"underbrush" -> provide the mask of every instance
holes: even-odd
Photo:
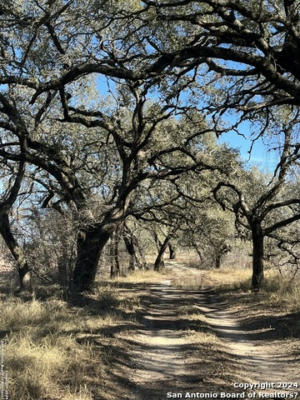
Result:
[[[251,294],[251,282],[252,270],[248,269],[232,268],[228,269],[224,268],[222,275],[222,270],[215,272],[209,271],[209,276],[213,276],[218,283],[221,290],[230,292],[234,291],[247,292],[254,298],[258,296],[261,303],[270,306],[275,306],[285,311],[300,311],[300,283],[298,278],[292,279],[287,275],[282,275],[276,268],[267,269],[264,274],[264,281],[261,290],[256,294]]]
[[[177,287],[191,289],[201,289],[208,288],[217,289],[224,294],[237,293],[235,292],[247,293],[255,299],[259,296],[259,300],[263,304],[280,308],[287,311],[300,311],[300,281],[298,276],[292,279],[287,275],[282,275],[276,268],[270,268],[265,271],[265,276],[263,285],[259,293],[257,294],[251,292],[251,286],[252,268],[227,267],[225,266],[219,269],[211,269],[199,271],[198,275],[194,275],[174,279],[173,283]]]
[[[263,288],[262,293],[265,297],[265,300],[272,304],[280,306],[282,308],[284,308],[288,311],[300,311],[300,284],[299,279],[294,279],[292,280],[286,277],[283,277],[278,273],[266,279]]]

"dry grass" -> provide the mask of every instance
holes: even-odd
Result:
[[[8,298],[0,304],[1,309],[0,320],[0,337],[5,338],[5,368],[9,374],[9,400],[39,400],[43,399],[80,400],[91,400],[91,391],[97,382],[98,391],[106,390],[100,386],[105,382],[105,371],[108,356],[105,350],[86,339],[95,337],[101,343],[109,332],[109,328],[121,323],[123,313],[129,309],[133,310],[138,307],[138,303],[129,299],[125,302],[118,298],[113,287],[98,288],[92,298],[98,311],[92,308],[70,306],[66,303],[53,298],[44,302],[36,300],[24,302],[20,299]],[[102,328],[106,333],[101,333]]]
[[[190,275],[184,276],[179,276],[172,279],[172,283],[175,287],[184,289],[184,288],[188,289],[195,290],[203,288],[203,280],[204,282],[202,271],[201,273],[199,272],[198,274],[194,273]]]
[[[295,312],[300,311],[300,284],[299,279],[291,280],[287,277],[283,278],[279,273],[273,273],[266,281],[262,292],[265,296],[265,301],[269,302],[269,304],[279,306],[287,311],[291,312]]]
[[[172,282],[177,287],[191,289],[213,288],[222,292],[238,292],[251,293],[251,282],[252,268],[228,267],[225,266],[220,269],[212,269],[193,272],[184,277],[175,277]],[[283,275],[275,268],[270,268],[265,271],[265,278],[263,286],[259,294],[260,300],[263,304],[278,307],[285,311],[300,311],[300,282],[299,278],[291,279],[287,274]]]
[[[218,270],[213,269],[199,271],[202,276],[197,278],[197,273],[181,279],[177,278],[175,282],[178,287],[190,289],[212,289],[213,297],[221,306],[224,313],[228,312],[229,318],[234,318],[246,338],[249,333],[249,340],[254,342],[257,350],[271,357],[276,354],[276,359],[284,363],[285,368],[281,375],[287,379],[298,376],[298,363],[300,332],[299,316],[300,312],[300,284],[299,277],[293,280],[286,270],[282,275],[276,268],[266,270],[263,288],[257,293],[251,292],[251,280],[252,272],[251,268],[243,267],[225,266]],[[204,332],[197,331],[194,340],[198,342],[197,347],[201,350],[201,345],[209,349],[207,353],[208,357],[215,352],[221,355],[225,345],[209,331],[205,332],[205,327],[210,328],[206,316],[197,305],[181,308],[182,318],[190,324],[204,328]],[[225,355],[229,352],[224,349],[221,374],[227,382],[227,377],[236,376],[236,370],[232,370],[233,363]],[[234,377],[234,382],[245,378]]]
[[[259,294],[260,301],[264,304],[271,306],[275,306],[285,311],[300,311],[300,284],[299,279],[291,280],[289,276],[283,276],[276,268],[265,270],[265,277],[263,286]],[[226,267],[220,270],[212,270],[208,271],[206,276],[207,282],[211,282],[220,289],[224,291],[232,291],[251,292],[251,279],[252,271],[251,269],[237,268],[226,268]]]
[[[140,283],[148,283],[146,284],[159,282],[162,280],[162,276],[167,275],[168,273],[165,269],[161,270],[163,271],[157,272],[153,270],[137,270],[132,273],[129,273],[127,276],[123,277],[119,277],[114,280],[115,282]]]
[[[274,270],[266,270],[266,281],[263,289],[256,298],[250,291],[251,268],[236,268],[232,267],[223,267],[219,270],[200,270],[192,268],[184,275],[180,269],[178,273],[167,268],[162,274],[151,271],[139,271],[98,286],[92,295],[85,299],[86,304],[72,306],[53,296],[49,296],[50,290],[45,291],[44,301],[38,300],[24,301],[11,297],[0,301],[0,338],[5,338],[5,369],[9,371],[9,390],[10,400],[91,400],[93,392],[96,398],[101,392],[101,399],[111,400],[113,395],[107,389],[107,385],[114,386],[109,374],[113,349],[120,347],[118,339],[114,334],[118,327],[123,326],[123,336],[128,329],[131,333],[136,323],[135,317],[141,310],[140,298],[147,292],[147,285],[170,279],[175,286],[194,290],[207,287],[213,287],[223,293],[228,299],[234,293],[240,293],[238,300],[256,301],[257,309],[263,310],[266,305],[275,306],[280,310],[300,310],[300,285],[283,278]],[[178,317],[188,322],[191,328],[185,330],[185,340],[198,347],[216,349],[220,346],[218,337],[206,329],[207,321],[196,305],[181,306]]]
[[[9,391],[10,399],[20,399],[24,400],[37,399],[50,395],[54,398],[61,397],[63,385],[66,379],[70,379],[69,395],[73,390],[74,397],[77,391],[78,377],[74,368],[74,361],[91,357],[90,349],[78,345],[72,332],[78,324],[83,325],[80,313],[69,310],[66,305],[61,302],[54,300],[44,303],[35,300],[24,303],[20,300],[10,299],[1,303],[2,312],[0,317],[1,326],[5,327],[7,335],[5,350],[5,367],[9,372]],[[82,365],[83,372],[86,367]]]
[[[209,270],[205,272],[205,285],[208,286],[212,285],[221,289],[229,288],[234,289],[238,289],[249,290],[251,283],[251,269],[247,268],[231,267],[221,267],[223,268]]]

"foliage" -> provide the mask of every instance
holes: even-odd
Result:
[[[268,138],[282,135],[281,128],[296,122],[298,116],[295,106],[299,104],[298,9],[295,1],[287,2],[267,0],[256,2],[205,1],[109,2],[105,0],[81,1],[29,1],[9,3],[0,7],[0,49],[1,53],[0,130],[1,136],[0,153],[5,194],[2,235],[9,232],[11,224],[9,210],[20,205],[14,202],[23,198],[23,208],[54,208],[61,216],[61,221],[72,221],[69,229],[74,256],[72,284],[79,292],[92,287],[101,253],[111,237],[130,216],[147,221],[152,218],[165,226],[169,225],[172,235],[180,227],[187,230],[187,219],[182,211],[191,205],[197,215],[201,202],[213,185],[218,187],[220,193],[228,183],[224,176],[237,172],[245,181],[246,171],[241,172],[232,150],[215,144],[212,133],[217,136],[232,130],[238,133],[241,124],[246,121],[257,135],[249,137],[255,142],[260,135]],[[222,224],[200,211],[200,224],[209,224],[205,237],[215,249],[225,245]],[[30,268],[20,242],[11,235],[6,241],[19,265],[21,283]],[[295,133],[291,131],[289,143],[289,169],[296,165],[299,149]],[[280,218],[278,207],[268,215]],[[228,201],[233,203],[236,195],[232,191]],[[255,193],[261,191],[259,179]],[[285,163],[281,163],[278,168],[283,171]],[[243,215],[238,222],[243,225]]]

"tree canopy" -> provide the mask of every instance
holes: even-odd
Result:
[[[92,286],[101,252],[111,236],[130,215],[140,219],[154,210],[163,213],[183,206],[185,201],[200,204],[202,193],[196,181],[215,189],[215,198],[224,206],[217,194],[226,187],[233,190],[239,201],[233,206],[241,226],[249,216],[249,208],[243,201],[242,191],[232,181],[232,167],[243,168],[235,160],[233,150],[210,143],[208,138],[232,131],[240,135],[240,124],[246,120],[256,135],[250,139],[277,137],[279,161],[275,170],[273,183],[257,201],[255,215],[281,208],[269,203],[289,178],[290,171],[299,165],[298,107],[300,102],[299,69],[299,6],[296,1],[238,1],[220,0],[136,1],[28,0],[13,2],[9,1],[0,6],[0,46],[1,62],[0,85],[0,155],[8,188],[1,201],[1,216],[5,215],[7,228],[1,233],[5,236],[9,229],[9,213],[21,190],[43,208],[52,207],[62,215],[72,213],[76,221],[77,256],[74,269],[73,283],[80,291]],[[287,200],[277,198],[280,204],[292,208],[294,223],[299,196]],[[283,227],[284,216],[279,216],[273,230]],[[10,248],[17,246],[16,238],[5,238]],[[25,262],[18,268],[27,270],[29,265]],[[20,248],[14,256],[19,261]]]

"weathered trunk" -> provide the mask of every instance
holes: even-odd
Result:
[[[253,255],[253,262],[252,285],[252,289],[257,292],[260,288],[264,278],[264,263],[263,259],[264,255],[264,237],[262,229],[259,224],[252,225],[252,233]]]
[[[194,240],[192,244],[197,253],[198,256],[201,264],[203,263],[203,257],[201,252],[196,242]]]
[[[78,236],[77,245],[77,258],[75,268],[73,274],[72,291],[81,292],[91,289],[96,277],[97,269],[101,255],[102,250],[112,235],[122,224],[122,219],[128,205],[129,197],[128,195],[127,199],[105,215],[102,223],[94,225],[82,230]]]
[[[218,269],[222,266],[221,265],[222,253],[217,252],[216,254],[215,263],[215,268]]]
[[[160,241],[156,232],[154,231],[152,231],[152,233],[156,247],[158,252],[159,252],[162,245],[161,241]]]
[[[134,271],[135,269],[135,265],[137,258],[133,242],[132,237],[131,237],[126,234],[123,238],[126,248],[127,251],[130,257],[129,262],[128,270],[130,271]]]
[[[171,243],[168,244],[169,252],[169,258],[172,260],[176,259],[176,250],[175,246],[171,245],[173,244]]]
[[[214,245],[215,251],[215,266],[218,270],[221,266],[221,264],[226,254],[231,251],[231,246],[225,243],[219,242],[218,243]]]
[[[19,277],[19,288],[14,293],[18,293],[24,290],[32,291],[31,272],[29,266],[27,262],[23,248],[19,246],[11,231],[10,226],[8,214],[3,211],[0,215],[0,232],[2,236],[12,255],[16,261]]]
[[[144,269],[149,269],[149,265],[148,267],[145,255],[143,248],[140,244],[139,240],[135,237],[135,245],[138,250],[140,256],[140,260],[141,268]]]
[[[120,238],[119,233],[119,228],[117,228],[117,230],[112,234],[111,241],[111,271],[110,275],[112,279],[113,278],[116,277],[120,275],[120,271],[119,252],[119,240]]]
[[[171,237],[167,236],[164,241],[161,245],[159,252],[154,264],[154,270],[156,271],[160,271],[164,266],[163,256],[168,246],[170,238]]]
[[[80,232],[77,242],[77,257],[73,275],[72,290],[79,292],[90,290],[94,282],[101,253],[105,245],[111,236],[111,232],[104,228],[92,227],[88,230]]]
[[[66,287],[68,282],[68,273],[67,262],[67,258],[65,254],[63,254],[58,260],[57,266],[58,274],[58,279],[60,284],[64,287]]]
[[[20,286],[16,291],[15,293],[18,293],[24,290],[29,290],[27,291],[32,292],[33,288],[32,287],[32,282],[31,271],[27,262],[26,261],[23,263],[19,263],[19,267],[18,269]]]
[[[110,269],[110,278],[112,279],[114,276],[114,268],[115,270],[114,261],[114,250],[113,237],[110,238],[109,247],[109,251]]]
[[[128,270],[133,271],[135,270],[135,267],[142,269],[147,267],[145,257],[143,250],[139,244],[138,240],[134,234],[133,234],[130,230],[126,225],[125,229],[125,233],[123,237],[126,248],[127,251],[130,256],[129,265]],[[139,255],[141,257],[141,261],[139,257]]]

